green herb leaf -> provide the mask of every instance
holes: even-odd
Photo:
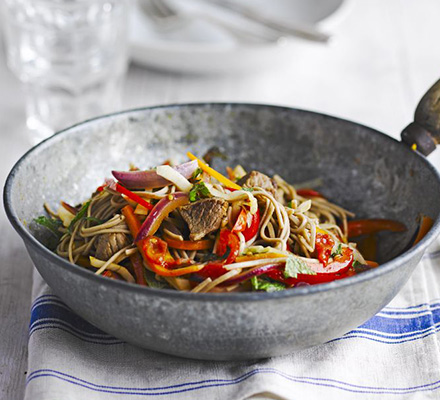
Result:
[[[354,260],[352,264],[353,268],[357,268],[355,267],[362,265],[359,261],[355,260]]]
[[[200,182],[198,183],[193,185],[193,187],[190,191],[189,194],[189,198],[190,202],[194,202],[202,198],[210,197],[210,193],[204,182]]]
[[[267,253],[271,251],[275,251],[277,250],[273,248],[268,246],[269,247],[265,247],[260,245],[255,245],[257,246],[250,246],[244,250],[242,254],[245,255],[251,255],[258,254]]]
[[[364,272],[373,268],[369,266],[370,265],[360,263],[359,261],[355,260],[354,260],[352,264],[352,266],[356,274]]]
[[[85,217],[84,219],[87,221],[94,222],[98,225],[102,224],[106,221],[93,217]]]
[[[53,234],[59,238],[61,236],[61,232],[59,232],[59,229],[62,225],[62,221],[54,218],[49,218],[45,216],[40,216],[36,218],[35,217],[34,222],[50,230]]]
[[[331,255],[332,259],[333,258],[338,255],[341,255],[342,253],[342,245],[340,242],[336,247],[336,249],[333,249],[333,251]]]
[[[287,203],[287,207],[292,208],[293,208],[292,205],[292,200]]]
[[[279,282],[270,281],[259,278],[255,276],[251,278],[251,283],[254,290],[262,290],[268,292],[273,292],[278,291],[285,290],[285,285]]]
[[[253,188],[249,188],[245,187],[241,189],[244,191],[251,192],[255,191],[254,190]]]
[[[203,173],[203,170],[200,168],[197,168],[194,172],[192,176],[192,180],[193,179],[199,178],[197,177]]]
[[[297,274],[316,275],[316,272],[311,269],[310,268],[305,261],[299,258],[292,255],[289,255],[286,262],[284,273],[284,278],[297,278]]]
[[[148,270],[144,269],[144,276],[147,283],[149,287],[161,289],[168,289],[170,288],[169,284],[165,281],[161,281],[157,280],[154,273]]]
[[[80,210],[78,212],[72,220],[70,224],[69,223],[68,231],[72,233],[72,229],[76,222],[80,220],[84,217],[91,202],[91,200],[87,201],[89,202],[84,203]]]

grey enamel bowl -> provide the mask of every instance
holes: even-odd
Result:
[[[56,294],[79,315],[104,331],[128,342],[145,348],[183,357],[216,360],[250,359],[280,355],[328,341],[343,334],[365,322],[390,301],[402,287],[440,229],[440,179],[436,171],[424,158],[401,143],[365,126],[320,114],[294,109],[261,105],[237,104],[189,104],[137,109],[91,120],[62,131],[32,149],[15,165],[6,182],[4,200],[9,219],[22,238],[37,269]],[[57,256],[40,243],[45,240],[41,232],[33,229],[32,219],[43,213],[43,203],[47,202],[56,209],[61,199],[71,203],[83,202],[113,169],[126,169],[130,162],[147,169],[171,157],[181,162],[187,150],[200,155],[213,145],[220,146],[228,156],[228,161],[215,160],[213,166],[222,171],[226,165],[242,164],[247,169],[255,168],[268,174],[278,173],[294,184],[320,177],[324,183],[321,190],[328,198],[364,217],[392,218],[403,222],[409,227],[407,233],[383,235],[379,249],[380,267],[353,277],[325,284],[271,293],[198,294],[147,288],[98,276]],[[409,250],[404,251],[417,228],[417,218],[421,212],[435,219],[434,227],[421,242]]]

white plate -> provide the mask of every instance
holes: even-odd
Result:
[[[130,53],[133,61],[144,66],[175,71],[194,73],[221,73],[260,69],[281,63],[292,57],[292,52],[299,47],[300,39],[292,38],[262,42],[243,42],[222,27],[197,15],[182,27],[166,31],[160,30],[137,5],[133,8],[130,18]],[[334,25],[335,19],[340,19],[343,0],[269,0],[234,0],[242,5],[251,6],[265,15],[285,21],[298,21],[313,24],[324,30]],[[218,9],[196,0],[168,0],[175,8],[194,15],[198,12],[209,14],[215,12],[217,17],[225,19],[237,25],[252,28],[252,24],[247,21],[228,12]]]

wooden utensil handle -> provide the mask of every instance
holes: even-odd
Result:
[[[427,92],[420,101],[415,111],[414,122],[410,123],[402,132],[401,135],[402,141],[421,153],[426,156],[435,150],[436,146],[440,141],[440,80],[438,80]]]

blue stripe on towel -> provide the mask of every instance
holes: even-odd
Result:
[[[411,313],[411,314],[404,313],[382,316],[383,311],[362,325],[337,340],[355,338],[371,340],[376,342],[396,344],[419,339],[434,334],[440,330],[440,308],[430,308],[423,310],[423,315]],[[43,297],[36,300],[32,309],[30,329],[30,336],[37,330],[48,329],[59,329],[72,334],[78,338],[97,343],[102,342],[114,341],[121,342],[90,324],[78,316],[54,296]]]
[[[207,388],[226,386],[237,384],[257,374],[272,374],[280,377],[292,382],[305,384],[315,386],[322,386],[337,389],[348,392],[380,395],[385,394],[400,395],[418,392],[434,391],[440,388],[440,380],[422,385],[396,388],[397,387],[379,387],[363,385],[358,385],[333,379],[298,376],[294,376],[274,368],[257,368],[246,373],[236,378],[230,379],[212,379],[183,383],[169,386],[145,388],[135,388],[104,385],[99,385],[56,370],[48,369],[42,369],[34,371],[27,377],[27,384],[38,378],[50,377],[58,379],[93,391],[118,394],[142,396],[157,396],[175,394]]]

